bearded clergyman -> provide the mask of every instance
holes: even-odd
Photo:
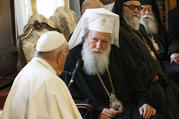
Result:
[[[152,48],[151,49],[151,44],[148,43],[144,34],[140,29],[141,25],[140,23],[141,13],[142,8],[141,5],[140,0],[116,0],[113,8],[113,12],[118,14],[119,16],[120,14],[120,23],[119,38],[120,50],[122,50],[127,55],[126,59],[130,59],[131,65],[132,63],[131,68],[133,68],[133,72],[136,72],[134,76],[135,77],[139,79],[144,84],[144,88],[148,90],[151,95],[152,101],[153,101],[153,105],[157,112],[161,112],[163,114],[162,115],[161,119],[178,119],[179,114],[177,112],[179,111],[178,100],[178,92],[179,90],[175,83],[171,80],[168,77],[156,54]]]
[[[148,42],[152,42],[153,46],[152,48],[156,53],[158,57],[161,61],[163,65],[168,73],[171,79],[172,79],[178,83],[179,86],[179,41],[175,38],[170,37],[170,36],[165,28],[162,24],[161,19],[160,21],[160,16],[159,12],[158,7],[155,0],[141,0],[142,8],[143,8],[141,11],[141,22],[144,26],[147,32],[147,34],[146,34],[149,38],[150,41]]]
[[[65,64],[64,72],[70,72],[75,72],[76,67],[80,66],[76,63],[80,61],[84,62],[75,77],[73,81],[69,77],[65,80],[69,86],[70,91],[72,96],[76,103],[87,103],[93,106],[92,115],[92,119],[133,119],[154,118],[154,119],[158,117],[158,112],[152,107],[152,103],[148,93],[143,87],[140,81],[131,77],[133,72],[128,65],[129,64],[128,59],[125,59],[125,55],[120,50],[118,41],[119,29],[119,16],[103,8],[99,8],[95,9],[87,9],[80,20],[69,42],[70,51]],[[88,118],[88,110],[80,110],[81,115],[84,119]],[[75,75],[72,73],[72,78]]]

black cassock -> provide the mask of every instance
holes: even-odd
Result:
[[[122,103],[124,107],[124,111],[122,113],[115,117],[115,119],[142,119],[140,115],[139,114],[138,107],[139,107],[145,103],[152,104],[151,100],[150,100],[148,92],[143,88],[143,84],[142,84],[132,77],[130,76],[133,76],[131,69],[126,65],[129,65],[129,62],[127,60],[120,51],[118,47],[111,45],[110,60],[109,67],[109,71],[111,75],[113,86],[114,84],[114,91],[116,96]],[[88,103],[94,105],[93,119],[99,118],[98,117],[103,108],[109,108],[109,98],[98,78],[97,75],[89,75],[84,71],[83,66],[82,66],[74,80],[74,81],[69,88],[73,98],[74,99],[76,103]],[[68,85],[70,78],[65,78],[67,73],[64,73],[65,72],[71,72],[75,69],[77,60],[82,59],[81,57],[81,53],[82,45],[79,45],[72,49],[71,49],[67,58],[62,78],[66,83]],[[101,73],[101,76],[109,92],[112,92],[110,83],[107,72],[106,72],[102,75]],[[83,118],[87,118],[88,111],[80,110],[81,115],[82,114]]]
[[[178,42],[179,40],[179,5],[176,6],[178,7],[176,7],[169,12],[168,19],[168,31],[177,38]]]
[[[161,65],[159,60],[151,55],[152,53],[155,54],[155,52],[151,52],[152,50],[153,49],[149,50],[148,46],[150,47],[145,40],[143,33],[136,31],[132,30],[125,22],[122,18],[121,20],[119,37],[119,42],[121,50],[126,53],[132,65],[131,66],[136,75],[137,78],[141,80],[143,83],[146,89],[148,89],[151,94],[152,101],[154,106],[161,115],[163,115],[162,119],[177,119],[179,118],[177,112],[179,112],[178,103],[178,98],[176,97],[178,94],[178,87],[174,87],[169,84],[174,82],[168,82],[168,78],[166,73]],[[159,76],[159,80],[154,82],[152,82],[154,78],[157,74]]]
[[[174,63],[170,63],[170,55],[173,53],[179,53],[179,40],[178,40],[173,36],[166,31],[162,26],[158,25],[158,32],[159,33],[155,34],[148,35],[145,30],[143,26],[141,24],[140,30],[145,37],[146,41],[147,41],[153,51],[154,51],[161,63],[164,67],[165,71],[167,72],[170,79],[172,79],[177,82],[178,86],[179,84],[179,64]],[[159,47],[159,51],[156,51],[156,50],[153,46],[150,38],[153,38],[158,45]]]
[[[169,12],[168,23],[168,30],[171,36],[173,36],[179,43],[179,5],[176,5],[178,6]],[[164,65],[166,65],[166,70],[168,70],[170,75],[173,79],[175,79],[176,75],[178,79],[177,80],[178,85],[179,83],[179,65],[174,64],[176,63],[168,64],[168,62],[164,62]],[[171,46],[174,48],[175,48],[175,46]],[[179,54],[179,51],[177,51],[178,52]],[[173,77],[174,75],[175,77]]]

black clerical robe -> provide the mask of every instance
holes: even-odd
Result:
[[[168,21],[168,31],[177,38],[178,42],[179,40],[179,5],[176,5],[178,6],[169,12]]]
[[[161,64],[164,68],[164,69],[168,74],[169,78],[175,80],[179,85],[179,65],[173,62],[174,63],[170,63],[170,55],[173,53],[179,53],[179,40],[175,40],[177,39],[173,37],[168,34],[166,30],[159,26],[158,27],[158,32],[159,33],[155,34],[148,35],[146,31],[145,30],[145,29],[141,24],[140,29],[140,30],[144,36],[149,45],[151,49],[157,56],[157,57]],[[159,47],[159,51],[157,51],[154,47],[154,46],[151,41],[152,36]]]
[[[120,51],[116,46],[112,45],[111,48],[110,57],[109,70],[114,88],[114,91],[116,96],[122,103],[124,107],[124,111],[115,118],[118,119],[140,119],[141,117],[139,114],[138,108],[136,107],[139,107],[145,103],[150,104],[152,104],[148,93],[140,82],[132,77],[131,73],[134,73],[129,69],[131,68],[126,66],[128,65],[127,59],[123,59],[125,58]],[[89,75],[84,71],[83,66],[82,66],[74,80],[74,81],[69,88],[73,98],[74,99],[76,103],[88,103],[93,105],[94,107],[93,115],[93,119],[97,119],[99,115],[104,108],[109,108],[109,98],[98,78],[97,75]],[[82,45],[80,45],[70,50],[69,54],[67,57],[66,63],[64,69],[65,72],[71,72],[75,69],[77,60],[82,59],[81,54]],[[112,91],[109,78],[107,72],[103,73],[105,74],[101,74],[102,80],[103,78],[104,83],[111,94]],[[82,113],[83,118],[87,118],[87,111],[81,110],[80,109],[81,115]],[[64,79],[67,84],[69,83],[70,78],[65,78],[67,79]],[[66,77],[64,72],[62,77]]]
[[[168,21],[168,30],[172,37],[173,36],[179,43],[179,5],[176,6],[178,7],[176,7],[172,10],[169,12]],[[179,65],[174,64],[176,63],[168,64],[168,62],[164,62],[165,67],[166,65],[166,70],[168,71],[171,78],[176,79],[176,80],[179,85],[179,75],[178,77],[179,73],[178,71],[179,69]],[[171,46],[174,48],[175,48],[175,46]],[[177,76],[177,80],[176,78]]]
[[[161,115],[166,115],[164,116],[166,119],[171,118],[169,119],[176,118],[172,115],[174,114],[176,115],[177,110],[178,112],[178,102],[176,98],[171,90],[173,90],[171,86],[168,89],[169,82],[168,84],[168,79],[166,74],[162,67],[161,68],[160,62],[157,58],[157,56],[152,56],[152,51],[151,47],[150,50],[147,45],[148,45],[144,37],[141,32],[136,31],[132,30],[130,26],[126,24],[124,20],[122,18],[121,20],[119,38],[119,42],[121,50],[126,53],[132,64],[131,66],[136,73],[135,77],[139,78],[146,88],[150,92],[151,96],[154,106]],[[170,105],[169,102],[167,98],[169,98],[169,96],[171,101],[172,99],[176,104],[176,105]],[[158,81],[153,81],[156,75],[158,75],[159,79]],[[175,107],[173,110],[173,114],[171,110],[171,109],[172,108]],[[170,96],[169,91],[171,94],[172,92],[172,96]],[[169,104],[171,107],[171,108],[170,109]]]

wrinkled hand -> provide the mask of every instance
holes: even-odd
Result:
[[[174,63],[179,64],[179,53],[172,53],[170,57],[170,61],[171,59],[170,63],[176,62]]]
[[[156,110],[151,106],[147,104],[142,105],[139,109],[139,112],[140,114],[143,118],[148,119],[152,116],[154,116],[156,114]]]
[[[99,119],[111,119],[116,116],[116,114],[119,112],[115,111],[117,110],[111,109],[104,108],[101,113],[99,117]]]
[[[155,75],[154,80],[153,79],[152,83],[158,81],[159,79],[158,75]]]

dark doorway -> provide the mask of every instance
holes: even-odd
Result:
[[[14,0],[1,0],[0,9],[0,76],[5,76],[17,71],[16,69],[17,60],[17,56],[15,48],[15,35],[14,18]]]

